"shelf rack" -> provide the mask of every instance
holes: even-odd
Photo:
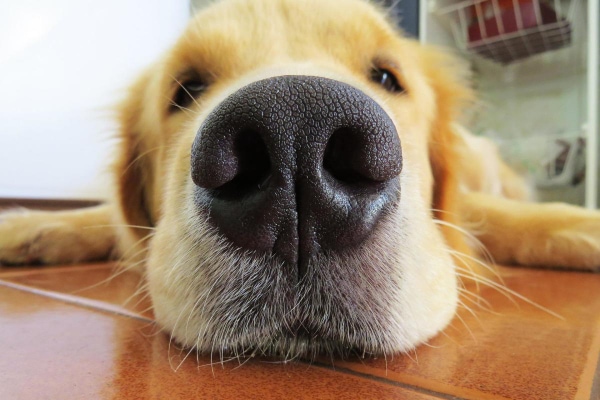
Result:
[[[434,12],[448,24],[458,47],[465,51],[502,64],[508,64],[528,58],[534,55],[566,47],[572,43],[572,27],[574,12],[579,0],[571,0],[566,8],[561,0],[468,0],[437,8]]]

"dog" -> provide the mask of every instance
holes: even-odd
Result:
[[[360,0],[222,0],[197,13],[179,41],[132,85],[118,110],[120,144],[114,162],[115,193],[112,203],[86,209],[55,212],[25,211],[4,213],[0,218],[0,260],[6,264],[57,264],[107,259],[116,254],[145,273],[158,324],[180,345],[203,352],[241,355],[266,354],[290,357],[328,353],[391,354],[408,351],[440,332],[455,315],[459,294],[458,277],[487,273],[475,257],[487,251],[500,263],[597,271],[600,264],[600,213],[563,204],[528,204],[526,183],[501,161],[495,148],[484,139],[474,137],[461,127],[461,111],[474,104],[465,66],[454,57],[405,37],[379,6]]]

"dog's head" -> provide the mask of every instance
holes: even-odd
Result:
[[[436,334],[452,318],[457,302],[456,277],[448,246],[459,245],[434,219],[450,219],[454,188],[451,127],[459,100],[467,95],[450,60],[402,36],[378,9],[360,0],[225,0],[199,13],[175,46],[137,81],[121,109],[122,153],[117,165],[118,198],[124,221],[132,227],[123,230],[124,254],[137,253],[136,244],[148,249],[147,274],[157,320],[180,343],[206,352],[302,354],[330,352],[390,353],[404,351]],[[147,231],[138,226],[156,226],[155,234],[146,240]]]

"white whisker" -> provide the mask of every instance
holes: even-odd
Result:
[[[152,148],[140,153],[138,153],[137,157],[132,160],[124,169],[121,174],[121,176],[125,176],[131,167],[141,159],[149,154],[162,148],[162,146],[157,146],[153,148]]]
[[[471,261],[477,265],[478,265],[489,271],[499,280],[501,284],[506,285],[503,279],[497,270],[493,265],[489,265],[478,259],[469,255],[455,250],[449,249],[449,253],[461,259],[464,265],[468,267],[471,270],[470,264],[464,261],[464,259]]]
[[[102,225],[92,225],[84,227],[83,229],[105,228],[117,228],[121,227],[128,228],[142,229],[154,231],[156,227],[144,226],[140,225],[120,224],[106,224]]]
[[[463,288],[459,288],[459,291],[463,298],[465,300],[488,312],[495,314],[499,314],[494,311],[492,306],[486,299],[481,296],[476,294],[469,290]]]
[[[513,296],[536,308],[564,321],[564,317],[557,313],[556,313],[545,307],[540,305],[515,291],[486,278],[482,277],[473,278],[472,276],[461,275],[471,279],[477,279],[483,284],[491,288],[496,289],[497,292],[503,295],[513,303],[518,306],[518,303],[511,297]],[[459,270],[461,268],[456,268]]]
[[[195,104],[199,107],[200,107],[200,105],[196,99],[185,87],[178,79],[171,75],[170,76],[186,93]]]
[[[460,314],[461,313],[456,313],[456,318],[458,319],[468,332],[472,339],[476,342],[478,341],[470,328]]]
[[[481,326],[483,327],[484,325],[481,321],[477,314],[475,313],[473,309],[466,305],[464,302],[460,301],[458,303],[459,307],[463,308],[464,309],[471,314],[480,325]]]
[[[434,223],[456,230],[470,240],[472,245],[474,245],[484,258],[487,263],[491,265],[496,265],[492,255],[478,238],[473,234],[467,230],[457,225],[443,220],[437,219],[433,219]],[[444,213],[451,215],[455,214],[442,210],[432,209],[433,212]]]

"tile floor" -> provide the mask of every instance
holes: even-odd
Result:
[[[63,267],[27,268],[0,268],[0,399],[131,399],[254,398],[459,399],[600,399],[600,275],[508,268],[499,269],[508,286],[541,305],[564,317],[560,319],[519,300],[514,302],[495,290],[482,288],[480,295],[493,305],[493,311],[480,310],[473,302],[464,301],[474,312],[464,309],[445,332],[411,354],[385,359],[363,360],[280,363],[257,359],[211,364],[211,357],[188,354],[169,345],[168,337],[155,328],[148,298],[139,292],[139,277],[132,273],[116,274],[114,263]]]

